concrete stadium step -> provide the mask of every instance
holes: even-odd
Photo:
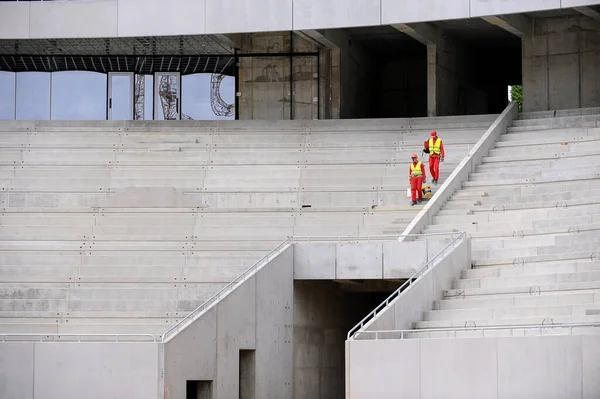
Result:
[[[585,304],[596,304],[600,303],[600,289],[593,289],[591,290],[579,290],[571,292],[559,291],[548,291],[542,292],[536,291],[534,295],[528,293],[519,293],[487,295],[474,295],[466,297],[458,296],[440,300],[434,302],[433,310],[470,309],[475,309],[523,307],[548,306],[576,305]]]
[[[464,186],[461,190],[454,194],[453,198],[465,198],[488,197],[502,195],[533,195],[548,194],[570,192],[576,192],[580,190],[596,190],[600,189],[600,179],[574,180],[562,180],[543,183],[539,182],[532,183],[510,184],[505,183],[485,186],[479,185]]]
[[[589,290],[595,290],[600,289],[600,281],[591,281],[589,282],[559,283],[555,284],[537,285],[502,287],[471,288],[451,289],[444,291],[444,298],[459,297],[467,298],[465,297],[488,295],[498,295],[496,294],[508,295],[518,293],[526,293],[530,295],[535,295],[540,292],[553,291],[566,291]]]
[[[548,273],[568,273],[581,272],[596,271],[600,270],[600,260],[591,260],[588,259],[584,260],[561,261],[549,262],[530,263],[521,265],[478,267],[462,271],[461,278],[467,279],[472,278],[505,277],[512,276],[541,275]]]
[[[571,141],[586,138],[598,137],[600,134],[600,128],[568,128],[546,129],[527,131],[511,131],[510,126],[507,133],[502,135],[500,141],[495,144],[517,141],[539,142],[541,141],[545,142],[558,139],[562,141],[566,140]]]
[[[418,212],[418,207],[406,206],[406,172],[410,154],[421,148],[431,129],[439,130],[449,152],[440,179],[443,183],[497,116],[486,116],[384,120],[257,122],[177,122],[171,125],[148,123],[93,123],[89,129],[76,122],[26,122],[27,132],[16,122],[14,131],[0,137],[0,181],[2,209],[0,222],[0,332],[119,333],[162,332],[194,308],[289,235],[367,235],[380,234],[387,229],[402,230]],[[165,209],[117,208],[102,206],[123,187],[176,187],[198,206]]]
[[[600,121],[600,112],[596,112],[593,110],[587,113],[566,115],[565,114],[559,115],[555,115],[554,117],[545,119],[524,119],[518,118],[513,121],[513,127],[528,126],[546,126],[549,124],[552,126],[560,126],[568,124],[571,124],[575,127],[580,127],[587,122],[595,122]]]
[[[423,321],[441,321],[480,320],[514,319],[538,317],[548,318],[563,317],[571,317],[586,316],[600,314],[600,303],[590,303],[588,304],[583,304],[552,306],[511,307],[468,309],[437,310],[425,312],[423,316]]]
[[[525,112],[519,113],[517,120],[538,119],[552,119],[558,117],[572,116],[591,115],[596,115],[600,114],[600,107],[588,107],[586,108],[571,109],[559,110],[541,111],[531,112]]]
[[[600,315],[577,315],[575,316],[552,316],[548,317],[544,316],[518,317],[512,318],[490,319],[454,320],[442,320],[424,321],[416,322],[414,327],[417,329],[440,328],[457,328],[474,327],[497,326],[529,326],[560,324],[585,323],[595,323],[600,322]]]
[[[465,215],[470,211],[475,212],[485,212],[491,208],[493,212],[494,206],[501,205],[524,204],[531,204],[531,205],[555,202],[564,201],[572,202],[579,199],[589,199],[600,198],[600,190],[596,189],[591,190],[579,190],[575,192],[558,192],[549,194],[543,193],[538,194],[516,195],[509,195],[487,196],[475,195],[471,197],[453,197],[452,201],[448,202],[444,207],[437,215],[442,216],[448,216],[454,214],[458,214],[456,210],[462,210]]]
[[[404,334],[405,339],[423,339],[456,338],[473,338],[522,337],[546,337],[567,335],[572,336],[589,335],[600,334],[600,328],[593,326],[577,326],[573,327],[569,326],[562,327],[559,325],[555,324],[543,327],[529,328],[516,328],[480,329],[475,329],[471,327],[451,329],[448,331],[442,329],[422,330],[414,330]]]
[[[585,282],[600,281],[600,271],[590,271],[588,272],[560,273],[549,273],[533,275],[506,276],[498,277],[492,277],[474,278],[454,280],[452,284],[452,289],[479,288],[493,288],[510,287],[526,285],[534,286],[541,285],[547,285],[565,283]]]
[[[594,254],[599,247],[600,243],[600,238],[597,238],[592,241],[567,243],[550,246],[529,248],[525,247],[505,249],[491,249],[476,251],[472,251],[472,258],[476,261],[506,258],[519,259],[523,258],[524,259],[537,256],[552,255],[556,254],[588,252],[588,254]]]

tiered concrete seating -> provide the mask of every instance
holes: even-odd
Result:
[[[279,122],[137,123],[24,122],[0,124],[0,286],[0,333],[150,333],[159,334],[225,285],[278,243],[292,235],[376,235],[386,231],[401,232],[421,207],[410,207],[406,195],[409,154],[419,151],[431,128],[437,128],[444,139],[448,153],[441,180],[448,176],[495,118],[487,116],[402,120]]]
[[[473,269],[463,271],[461,278],[455,281],[452,289],[444,293],[444,298],[434,304],[434,310],[424,315],[424,320],[415,324],[418,329],[485,326],[534,325],[600,322],[600,109],[567,112],[569,116],[550,117],[546,114],[525,114],[511,127],[464,185],[443,208],[424,232],[447,231],[451,229],[468,231],[472,237]],[[495,334],[517,334],[513,331],[497,332]],[[561,333],[569,330],[554,329],[551,333]],[[578,330],[588,332],[592,330],[586,327]]]

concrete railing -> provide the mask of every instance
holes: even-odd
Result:
[[[413,235],[419,233],[428,225],[432,223],[434,217],[451,197],[458,190],[462,187],[463,182],[467,181],[469,176],[481,162],[483,157],[487,156],[490,149],[494,148],[495,143],[507,129],[518,114],[518,104],[513,100],[470,151],[468,154],[414,219],[406,228],[399,239],[401,241],[412,239]]]

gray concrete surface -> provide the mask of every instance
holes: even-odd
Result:
[[[239,391],[239,367],[238,362],[240,349],[256,349],[255,387],[256,397],[293,397],[293,303],[293,247],[289,247],[202,315],[165,344],[165,385],[169,399],[185,398],[186,380],[213,380],[213,398],[229,398],[237,395]]]
[[[597,109],[582,109],[553,114],[525,114],[504,134],[463,186],[443,207],[423,232],[446,231],[451,228],[471,233],[473,268],[465,270],[444,293],[444,299],[435,302],[433,310],[424,313],[423,320],[416,323],[415,328],[440,328],[444,327],[529,325],[595,322],[600,321],[596,296],[600,281],[596,252],[600,238],[600,230],[594,219],[598,206],[598,179],[596,163],[598,155],[586,151],[597,141],[596,128],[586,126],[598,122]],[[528,145],[537,140],[544,140],[533,153]],[[557,334],[568,332],[558,328]],[[581,333],[595,332],[582,329]]]
[[[4,399],[34,399],[79,398],[84,397],[93,398],[122,397],[144,399],[157,397],[157,384],[159,380],[159,343],[68,343],[30,342],[28,343],[0,343],[0,396]]]
[[[600,335],[583,336],[515,337],[447,339],[393,340],[346,341],[347,358],[352,362],[346,397],[352,399],[371,398],[377,386],[377,398],[438,398],[442,396],[450,398],[514,398],[518,397],[539,398],[551,397],[569,399],[573,398],[590,399],[600,395],[600,386],[597,379],[598,367],[597,357],[600,351]],[[441,359],[452,359],[451,367]]]
[[[598,29],[600,22],[582,15],[576,15],[568,17],[539,19],[536,23],[535,35],[523,39],[523,109],[528,112],[579,108],[584,107],[596,107],[600,105],[600,97],[598,93],[598,85],[595,78],[599,72],[598,48],[599,38]]]
[[[473,0],[430,0],[416,3],[406,0],[395,2],[390,0],[362,2],[354,1],[349,3],[338,0],[328,0],[324,2],[313,0],[292,1],[256,0],[228,0],[225,4],[214,0],[193,1],[189,0],[153,0],[147,3],[142,14],[134,0],[106,0],[101,2],[5,3],[1,4],[0,39],[41,38],[166,36],[200,34],[281,31],[356,26],[366,26],[465,18],[565,8],[596,4],[591,0],[493,0],[489,1]],[[77,20],[76,24],[64,24],[66,20]],[[164,19],[171,20],[173,24],[164,24]],[[326,20],[321,14],[329,15]]]
[[[449,153],[441,173],[444,180],[494,119],[493,115],[484,116],[344,121],[293,121],[274,124],[259,121],[175,122],[172,126],[162,122],[0,122],[2,149],[0,159],[0,200],[3,206],[0,218],[1,332],[38,332],[55,333],[78,332],[151,332],[159,335],[290,235],[363,235],[398,234],[421,208],[407,206],[406,158],[420,146],[433,127],[442,133]],[[384,276],[405,278],[410,270],[394,264]]]

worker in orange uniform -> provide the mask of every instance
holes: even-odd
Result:
[[[411,192],[412,204],[413,206],[417,204],[417,192],[418,194],[418,202],[420,203],[423,197],[422,184],[426,182],[426,175],[425,168],[422,162],[419,161],[417,154],[411,154],[412,162],[409,169],[409,177],[411,188]]]
[[[431,138],[424,142],[424,152],[429,154],[429,166],[433,184],[437,184],[439,177],[440,170],[439,163],[444,161],[445,153],[443,144],[442,139],[437,136],[437,133],[434,129],[431,133]]]

